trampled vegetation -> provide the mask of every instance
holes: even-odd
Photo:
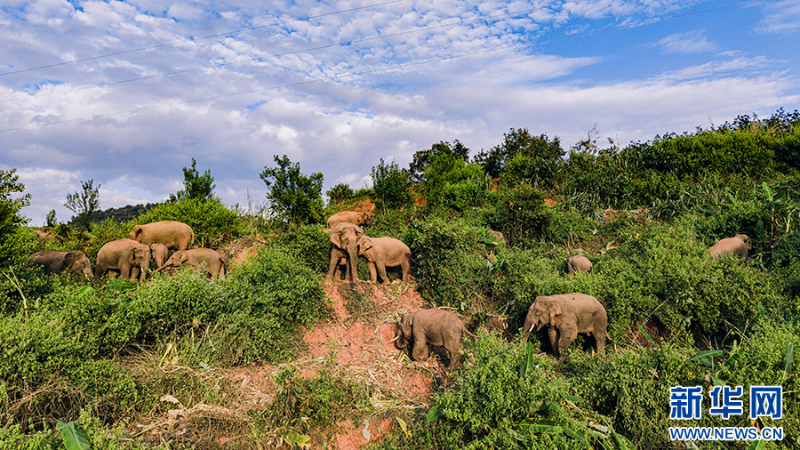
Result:
[[[185,169],[186,190],[124,223],[109,218],[82,229],[53,222],[48,240],[33,234],[19,211],[28,200],[12,169],[0,171],[0,420],[0,449],[79,448],[81,438],[94,449],[177,448],[331,448],[344,419],[362,425],[366,445],[371,423],[388,420],[388,430],[370,448],[402,449],[757,448],[747,441],[685,443],[669,440],[669,426],[783,428],[784,437],[765,448],[800,448],[800,380],[794,367],[794,349],[800,338],[800,114],[780,111],[766,120],[744,115],[718,128],[662,136],[623,147],[600,148],[592,135],[566,150],[558,139],[512,128],[497,147],[472,153],[459,142],[441,142],[417,153],[409,169],[380,159],[372,170],[373,188],[356,191],[341,184],[329,190],[327,207],[321,197],[322,174],[302,175],[299,165],[276,155],[277,167],[262,172],[271,209],[232,209],[214,198],[211,173]],[[413,408],[362,378],[350,378],[326,359],[320,372],[304,373],[303,331],[332,319],[324,284],[330,245],[322,223],[330,214],[374,204],[374,216],[366,234],[399,238],[413,250],[413,283],[429,304],[458,312],[480,338],[464,341],[460,369],[450,373],[419,364],[417,370],[434,374],[434,394]],[[133,225],[173,219],[192,226],[196,245],[213,248],[228,256],[229,277],[215,282],[191,270],[170,276],[156,272],[142,285],[104,279],[87,281],[80,275],[49,275],[27,263],[28,255],[41,250],[84,250],[93,262],[102,244],[127,236]],[[537,296],[571,292],[591,294],[605,306],[609,316],[607,354],[596,355],[593,338],[578,337],[562,363],[555,362],[546,333],[533,333],[526,343],[519,332],[528,307]],[[705,394],[712,385],[743,386],[744,413],[725,420],[708,412],[711,403],[706,393],[700,420],[670,420],[670,387],[702,386]],[[749,386],[783,386],[783,419],[748,418]],[[272,395],[245,409],[236,371],[271,368]],[[754,243],[748,258],[711,258],[707,250],[717,239],[746,233]],[[566,276],[565,259],[582,251],[594,264],[591,273]],[[362,314],[369,299],[352,287],[347,300]],[[370,279],[362,260],[360,279]]]

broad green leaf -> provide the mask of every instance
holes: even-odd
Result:
[[[441,417],[442,413],[437,406],[433,406],[429,411],[426,416],[427,422],[431,422],[438,419],[440,417]]]
[[[574,403],[580,403],[584,401],[580,398],[576,396],[564,393],[561,395],[566,399]]]
[[[636,450],[636,448],[628,439],[621,435],[614,432],[612,434],[612,438],[615,442],[620,450]]]
[[[726,381],[715,376],[711,375],[710,377],[712,381],[715,386],[726,386],[727,384],[727,382]]]
[[[117,280],[109,280],[109,288],[117,291],[122,292],[130,290],[135,290],[137,285],[126,280],[121,280],[115,279]]]
[[[560,433],[564,431],[560,421],[556,421],[547,419],[525,419],[518,425],[522,428],[531,432],[535,432]]]
[[[758,441],[754,441],[748,446],[747,450],[764,450],[766,441],[762,440],[756,440]]]
[[[90,286],[87,285],[82,287],[77,291],[79,295],[88,295],[94,292],[94,289]]]
[[[693,356],[689,358],[685,361],[685,364],[694,363],[705,364],[703,365],[712,366],[712,358],[720,356],[725,353],[721,350],[705,350],[697,353]]]
[[[532,371],[535,365],[534,352],[534,347],[532,343],[528,342],[526,349],[526,356],[520,368],[520,378],[526,378]]]
[[[646,331],[643,326],[639,323],[637,323],[637,327],[638,327],[640,331],[646,338],[654,347],[657,347],[656,344]]]
[[[85,435],[77,426],[77,422],[73,421],[66,423],[58,421],[56,428],[60,433],[65,446],[67,450],[90,450],[91,447]]]

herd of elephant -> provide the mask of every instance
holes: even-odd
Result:
[[[143,281],[149,269],[150,259],[154,259],[158,270],[173,273],[181,267],[191,267],[206,270],[214,278],[225,276],[225,264],[222,256],[214,250],[206,248],[187,249],[195,237],[190,225],[174,221],[162,221],[133,227],[128,238],[108,242],[99,250],[94,270],[86,253],[82,251],[63,252],[45,251],[31,254],[31,263],[42,266],[49,273],[81,273],[99,278],[107,271],[126,279]],[[371,282],[376,283],[379,277],[384,284],[389,283],[386,267],[401,267],[402,281],[410,282],[411,249],[400,240],[388,237],[371,238],[365,235],[362,226],[366,226],[370,218],[369,212],[344,211],[329,217],[325,231],[330,235],[330,262],[326,280],[340,279],[342,271],[346,282],[358,282],[357,266],[359,256],[367,259]],[[569,346],[579,334],[594,336],[598,353],[604,353],[608,319],[606,309],[595,297],[580,292],[556,295],[536,297],[527,312],[523,327],[523,334],[525,341],[535,328],[537,332],[545,326],[555,357],[562,362]],[[463,333],[476,337],[467,330],[459,317],[451,312],[434,308],[405,313],[397,324],[394,341],[397,348],[402,350],[411,345],[410,356],[417,361],[428,360],[431,346],[444,347],[449,355],[448,369],[457,368]],[[721,239],[708,250],[714,260],[727,254],[746,259],[752,247],[751,239],[742,233],[730,238]],[[566,259],[568,275],[592,271],[592,262],[582,254]],[[170,257],[169,249],[176,250]]]
[[[608,320],[606,309],[594,296],[575,292],[566,294],[536,297],[527,312],[523,326],[523,338],[526,342],[534,328],[538,331],[545,326],[554,356],[560,361],[564,360],[567,349],[580,333],[594,337],[598,353],[604,354]],[[463,334],[474,335],[468,332],[459,318],[453,313],[439,309],[429,309],[404,314],[397,325],[394,341],[399,349],[404,349],[412,342],[411,358],[421,362],[428,359],[431,346],[444,347],[449,354],[448,370],[457,367]],[[740,258],[746,258],[753,246],[748,235],[740,234],[730,238],[722,239],[713,245],[708,251],[712,258],[717,259],[726,255],[733,255]],[[592,267],[591,261],[583,255],[576,255],[566,260],[568,274],[574,276],[576,272],[589,272]],[[332,249],[332,268],[334,258]]]
[[[104,244],[98,252],[94,268],[87,254],[80,250],[66,252],[56,251],[43,251],[32,254],[30,260],[32,264],[42,266],[47,273],[78,273],[99,278],[107,271],[112,279],[118,277],[124,280],[143,281],[150,270],[150,260],[154,260],[157,272],[175,273],[180,267],[192,267],[205,270],[214,278],[220,277],[224,279],[226,270],[223,257],[213,249],[205,248],[187,249],[195,237],[190,225],[175,221],[161,221],[148,224],[134,226],[128,238],[115,240]],[[176,250],[170,257],[169,250]]]

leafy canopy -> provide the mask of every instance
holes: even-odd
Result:
[[[67,194],[67,199],[64,206],[72,211],[77,215],[73,218],[73,222],[80,228],[89,232],[93,218],[99,210],[99,193],[100,183],[95,188],[93,184],[93,178],[88,181],[82,181],[82,191],[70,194]]]
[[[395,161],[386,164],[382,158],[377,166],[373,166],[371,173],[376,207],[384,210],[387,208],[399,208],[411,203],[412,197],[410,189],[412,184],[411,178],[406,170],[401,170]]]
[[[271,203],[270,207],[274,215],[293,225],[300,225],[321,222],[323,205],[322,196],[323,175],[320,171],[306,176],[301,173],[299,163],[292,163],[286,155],[281,158],[275,155],[274,159],[278,166],[277,168],[266,168],[260,174],[260,178],[264,181],[269,189],[266,196]]]
[[[207,201],[213,198],[213,190],[216,186],[214,183],[214,177],[211,175],[210,170],[206,170],[201,177],[196,167],[196,161],[193,157],[191,168],[183,167],[184,181],[184,189],[177,192],[177,195],[170,194],[169,202],[174,203],[185,198],[197,199],[203,201]]]

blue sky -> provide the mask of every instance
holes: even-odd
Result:
[[[266,166],[274,167],[273,155],[286,155],[306,173],[322,171],[326,189],[343,182],[359,188],[370,184],[370,170],[382,159],[407,166],[415,152],[440,141],[460,140],[474,154],[499,144],[510,128],[526,128],[532,133],[558,137],[566,149],[596,129],[601,146],[610,138],[621,144],[652,139],[657,135],[719,125],[742,114],[772,115],[777,109],[800,110],[800,0],[742,1],[661,0],[539,1],[416,0],[282,1],[130,1],[0,0],[0,157],[0,169],[15,168],[33,200],[23,213],[38,225],[52,208],[62,222],[72,215],[62,206],[68,193],[79,191],[81,179],[101,184],[100,201],[103,208],[160,201],[181,188],[182,170],[195,157],[199,171],[212,170],[218,194],[227,205],[263,202],[266,186],[257,176]]]

